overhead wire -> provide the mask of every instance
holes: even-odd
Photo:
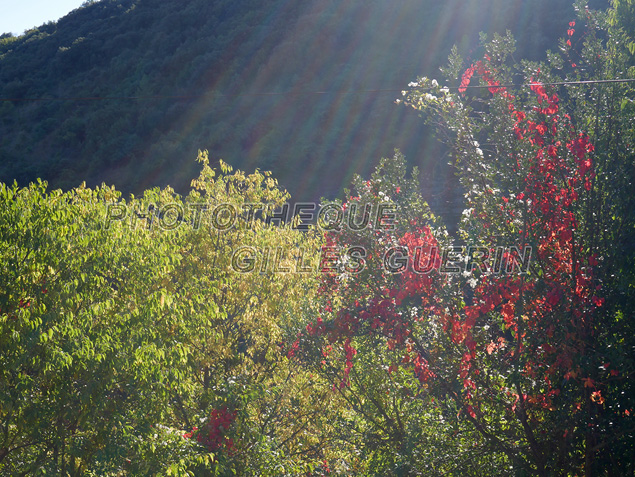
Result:
[[[186,101],[216,96],[221,97],[262,96],[321,95],[332,94],[336,95],[382,93],[402,93],[404,89],[364,89],[360,90],[336,91],[297,91],[275,92],[252,92],[224,93],[216,92],[187,95],[145,95],[123,96],[78,96],[46,97],[34,98],[30,97],[22,98],[0,98],[0,102],[34,102],[57,101],[97,101],[130,100],[138,101],[149,100],[167,100]],[[562,86],[596,84],[626,83],[635,82],[635,78],[621,79],[589,80],[550,82],[534,82],[518,84],[472,85],[451,87],[445,86],[448,90],[471,89],[512,88],[518,88],[536,86]],[[425,88],[431,91],[433,88]]]

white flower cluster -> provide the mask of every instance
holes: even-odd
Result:
[[[476,152],[479,156],[483,157],[483,152],[481,148],[480,150],[480,145],[478,141],[473,141],[473,146],[474,144]]]

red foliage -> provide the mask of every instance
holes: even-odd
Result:
[[[513,413],[519,400],[527,407],[550,408],[552,399],[561,392],[553,384],[555,374],[579,373],[573,369],[576,356],[582,351],[579,345],[592,330],[593,311],[604,303],[595,293],[592,266],[598,262],[593,256],[586,256],[576,236],[577,222],[574,205],[584,191],[591,186],[594,175],[591,157],[593,147],[586,134],[574,132],[569,116],[559,116],[559,98],[538,81],[531,79],[531,89],[538,104],[529,111],[520,110],[511,102],[515,99],[495,78],[497,73],[487,68],[487,58],[468,67],[461,79],[460,93],[465,91],[475,73],[489,85],[489,93],[507,100],[509,113],[514,121],[513,133],[521,152],[512,161],[517,177],[525,177],[514,193],[517,202],[502,196],[499,209],[504,214],[522,209],[525,222],[518,232],[518,244],[530,244],[543,276],[501,274],[482,277],[467,305],[457,310],[442,302],[440,291],[446,284],[446,278],[437,273],[441,258],[431,252],[439,246],[430,228],[413,224],[412,229],[391,239],[407,249],[420,251],[419,260],[410,260],[407,267],[391,282],[379,277],[373,287],[349,283],[344,290],[334,277],[324,278],[329,284],[322,289],[345,295],[355,289],[354,306],[343,305],[327,327],[321,318],[307,327],[308,334],[327,336],[329,343],[341,342],[345,357],[344,373],[340,386],[346,385],[356,351],[350,341],[355,335],[378,334],[385,337],[388,348],[405,350],[400,366],[411,366],[421,383],[436,378],[439,373],[435,368],[437,364],[413,345],[412,330],[416,321],[435,316],[456,346],[464,346],[458,377],[463,381],[466,402],[472,403],[464,410],[473,418],[477,417],[478,394],[474,379],[481,373],[480,352],[489,356],[504,352],[508,358],[525,362],[523,374],[542,384],[510,404]],[[478,323],[498,323],[514,334],[513,344],[501,336],[483,340],[473,332]],[[412,316],[403,305],[418,306],[418,316]],[[341,238],[332,234],[326,238],[334,247]],[[479,212],[485,230],[491,217]],[[514,217],[510,216],[505,221],[509,224]]]
[[[207,448],[211,452],[217,451],[224,448],[230,453],[234,451],[235,446],[233,440],[226,435],[233,424],[236,417],[236,411],[230,411],[224,406],[219,409],[213,409],[208,420],[200,430],[194,426],[192,432],[183,434],[185,438],[195,438],[199,443]]]

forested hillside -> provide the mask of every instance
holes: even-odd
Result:
[[[336,196],[355,173],[368,174],[379,158],[400,147],[410,164],[421,167],[424,194],[435,208],[456,201],[457,192],[446,159],[414,112],[393,105],[404,86],[418,75],[435,76],[454,43],[466,57],[474,56],[479,33],[512,30],[518,41],[518,58],[542,58],[547,48],[552,48],[574,14],[570,0],[453,0],[442,3],[428,0],[404,0],[397,3],[384,0],[312,0],[210,1],[106,0],[87,3],[55,23],[44,24],[19,37],[4,35],[0,41],[0,98],[12,100],[0,102],[0,181],[25,184],[39,177],[48,180],[52,187],[72,188],[85,179],[89,185],[112,183],[125,192],[139,192],[149,186],[169,184],[184,192],[198,171],[194,159],[198,149],[208,149],[213,160],[221,158],[240,168],[271,170],[297,201]]]

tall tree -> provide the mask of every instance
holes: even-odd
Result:
[[[477,475],[478,467],[496,469],[497,473],[568,474],[624,474],[632,471],[633,442],[629,377],[633,374],[630,332],[633,322],[628,312],[632,274],[626,247],[614,247],[632,241],[632,117],[628,112],[632,88],[626,83],[605,83],[622,76],[629,58],[624,37],[606,23],[606,15],[579,6],[579,18],[571,21],[558,53],[548,53],[548,62],[511,62],[514,39],[497,35],[483,44],[482,59],[466,64],[454,53],[446,72],[449,87],[422,77],[404,94],[406,103],[423,112],[451,148],[467,203],[455,249],[432,225],[420,222],[426,208],[399,207],[401,224],[388,232],[375,223],[363,230],[345,230],[333,234],[330,241],[346,250],[358,243],[367,249],[368,267],[353,278],[341,271],[331,277],[324,316],[309,329],[328,343],[341,343],[344,381],[340,385],[376,411],[374,416],[358,405],[359,418],[368,425],[399,422],[398,413],[389,414],[367,388],[352,379],[356,363],[379,367],[385,364],[384,354],[370,351],[379,341],[402,354],[382,380],[390,394],[391,371],[401,368],[414,379],[408,395],[429,400],[428,420],[438,416],[437,405],[446,410],[438,425],[448,447],[458,433],[465,433],[470,443],[456,459]],[[356,194],[344,204],[402,203],[402,187],[385,165],[370,181],[356,180]],[[622,453],[619,459],[608,459],[601,450],[616,445]],[[444,472],[458,471],[446,460],[432,458],[426,465],[446,465]],[[388,432],[398,448],[409,439],[402,433]],[[409,462],[405,468],[412,472],[426,464]],[[523,87],[511,86],[520,77]]]

